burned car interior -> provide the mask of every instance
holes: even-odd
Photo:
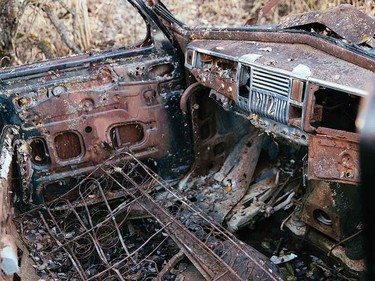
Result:
[[[374,38],[375,20],[349,5],[342,5],[322,13],[314,12],[289,17],[278,25],[229,28],[190,27],[176,19],[160,1],[129,0],[146,22],[148,34],[143,42],[115,49],[49,60],[0,70],[1,138],[0,232],[1,280],[329,280],[359,280],[365,271],[364,222],[361,197],[360,148],[360,132],[358,122],[362,104],[369,94],[375,68]],[[331,260],[337,279],[307,279],[306,270],[294,270],[293,279],[287,278],[290,268],[284,265],[297,256],[284,250],[281,238],[274,252],[263,251],[245,239],[261,226],[269,232],[272,225],[300,243],[314,246],[323,258]],[[320,264],[320,270],[331,271]]]

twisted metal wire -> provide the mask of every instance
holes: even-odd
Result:
[[[156,278],[163,264],[181,249],[207,280],[281,280],[275,268],[268,260],[253,249],[243,244],[208,217],[196,206],[190,202],[128,151],[121,150],[96,168],[67,193],[24,214],[18,220],[21,226],[23,240],[39,263],[37,268],[46,274],[62,280],[149,280]],[[134,207],[141,207],[151,218],[143,226],[147,234],[143,239],[131,233],[128,220],[129,210]],[[165,251],[163,260],[154,253]]]

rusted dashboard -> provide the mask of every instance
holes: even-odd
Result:
[[[255,126],[276,137],[302,145],[309,145],[309,178],[331,180],[349,183],[359,183],[358,158],[358,136],[355,123],[361,98],[366,94],[366,83],[374,78],[374,74],[368,70],[315,49],[306,45],[252,42],[202,40],[193,42],[187,47],[185,65],[191,72],[199,83],[211,89],[210,97],[218,101],[224,109],[233,111],[247,119]]]

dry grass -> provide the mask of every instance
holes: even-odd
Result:
[[[15,64],[23,64],[46,59],[47,58],[64,56],[72,54],[76,51],[86,52],[92,50],[99,50],[118,47],[141,40],[145,35],[145,26],[143,20],[126,0],[29,0],[22,10],[15,46],[16,56]],[[179,19],[192,26],[241,26],[260,8],[269,0],[213,0],[209,1],[203,0],[164,0],[165,4]],[[313,10],[324,10],[342,3],[350,3],[370,15],[375,15],[375,1],[345,0],[283,0],[263,19],[263,23],[276,23],[285,15]]]
[[[115,48],[139,41],[145,37],[146,31],[145,23],[134,7],[126,1],[120,0],[60,0],[56,1],[46,0],[37,0],[37,2],[27,5],[20,18],[20,23],[16,39],[16,55],[17,59],[16,63],[21,64],[28,63],[53,57],[59,57],[69,55],[75,53],[77,49],[82,52]],[[52,20],[50,20],[56,18],[58,24]]]
[[[246,20],[256,13],[256,11],[265,5],[270,0],[247,0],[243,1],[239,0],[213,0],[209,1],[201,0],[188,0],[184,1],[176,0],[164,0],[164,2],[174,14],[178,18],[189,25],[194,26],[206,25],[215,26],[240,26],[245,24]],[[351,4],[362,11],[370,15],[375,15],[375,1],[371,0],[281,0],[266,16],[262,23],[278,23],[285,15],[317,10],[324,10],[346,3]]]

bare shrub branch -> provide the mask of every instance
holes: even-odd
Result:
[[[67,29],[63,23],[61,22],[53,11],[50,5],[46,4],[47,5],[43,5],[42,9],[47,15],[49,19],[56,29],[61,38],[70,50],[77,54],[82,52],[81,51],[76,45],[69,37]]]

